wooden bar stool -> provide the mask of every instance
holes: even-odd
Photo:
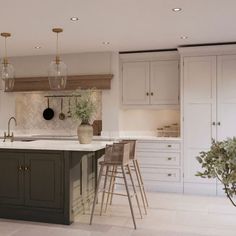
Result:
[[[142,200],[145,213],[146,215],[147,213],[147,207],[149,206],[143,180],[138,160],[136,157],[136,140],[123,140],[119,143],[129,143],[130,145],[130,153],[129,157],[131,164],[131,171],[132,169],[135,173],[137,179],[139,190],[140,188],[140,193]],[[109,192],[111,192],[112,193],[108,194],[106,205],[106,210],[107,208],[108,203],[110,200],[110,205],[112,204],[114,188],[115,188],[116,181],[116,177],[119,172],[117,171],[117,167],[114,167],[112,171],[113,172],[112,175],[109,187]]]
[[[140,205],[137,194],[130,166],[130,143],[115,143],[111,146],[107,146],[105,152],[104,161],[99,162],[100,166],[98,181],[93,204],[92,209],[90,220],[90,225],[92,224],[94,212],[99,192],[102,192],[102,199],[101,206],[100,215],[102,214],[105,194],[111,194],[110,189],[107,190],[107,183],[108,177],[113,178],[113,170],[119,167],[121,171],[122,176],[119,176],[119,178],[124,180],[125,190],[126,188],[126,194],[118,193],[113,192],[114,195],[124,196],[128,197],[128,200],[133,221],[134,227],[136,230],[136,223],[134,215],[134,212],[131,199],[133,196],[136,198],[137,204],[141,218],[142,216]],[[131,195],[127,179],[127,175],[130,177],[132,189],[134,194]],[[104,181],[103,188],[99,191],[100,186],[101,182],[102,176],[104,176]],[[105,174],[103,173],[105,168]]]

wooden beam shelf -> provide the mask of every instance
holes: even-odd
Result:
[[[98,74],[94,75],[78,75],[68,76],[67,80],[67,84],[65,90],[75,90],[78,88],[86,89],[90,88],[103,89],[110,89],[111,87],[111,80],[113,76],[112,74]],[[39,91],[49,91],[51,90],[49,86],[48,77],[26,77],[22,78],[15,78],[14,90],[8,92],[20,92]]]

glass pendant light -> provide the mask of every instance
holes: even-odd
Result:
[[[8,33],[3,32],[2,34],[1,32],[1,36],[5,38],[5,55],[2,62],[0,71],[1,75],[2,82],[3,88],[6,90],[4,91],[9,91],[13,90],[14,86],[14,69],[13,65],[9,63],[7,55],[7,44],[6,42],[8,37],[12,36],[10,35],[12,34]]]
[[[49,78],[48,76],[49,81],[49,85],[51,90],[60,90],[65,89],[66,85],[67,77],[67,68],[66,64],[62,61],[61,61],[59,53],[58,44],[58,34],[64,31],[60,28],[53,28],[52,31],[57,34],[56,47],[56,55],[55,60],[52,61],[49,67]]]

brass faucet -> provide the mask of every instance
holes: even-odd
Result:
[[[8,139],[10,139],[11,142],[15,141],[14,140],[14,135],[13,131],[10,135],[10,128],[11,120],[14,120],[15,122],[15,127],[17,125],[17,121],[16,121],[15,117],[10,117],[10,119],[8,121],[8,133],[7,135],[5,131],[4,134],[4,138],[3,142],[4,142]]]

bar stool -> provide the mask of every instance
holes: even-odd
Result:
[[[139,190],[140,188],[140,193],[142,200],[145,213],[146,215],[147,213],[147,207],[149,206],[146,193],[144,184],[138,160],[136,156],[136,140],[123,140],[119,143],[129,143],[130,145],[130,153],[129,157],[131,164],[130,166],[131,168],[135,173],[138,184]],[[110,200],[110,205],[112,204],[114,188],[115,188],[116,181],[116,177],[119,172],[117,171],[117,167],[114,167],[112,171],[113,172],[112,175],[109,187],[109,192],[112,192],[109,194],[108,195],[106,203],[106,210],[107,208],[108,203]]]
[[[104,200],[105,193],[111,194],[110,189],[107,190],[107,181],[108,177],[112,177],[114,176],[109,174],[112,173],[111,168],[114,169],[120,167],[121,169],[122,176],[118,177],[124,180],[125,190],[126,188],[126,194],[118,193],[113,192],[114,195],[124,196],[128,197],[128,200],[135,230],[137,228],[131,199],[134,195],[135,196],[141,219],[142,215],[140,205],[131,171],[129,158],[130,154],[130,143],[115,143],[112,145],[106,146],[104,158],[104,161],[99,162],[100,168],[98,180],[97,187],[94,198],[90,220],[90,225],[92,224],[94,212],[99,192],[102,192],[102,197],[100,215],[102,215]],[[127,177],[127,173],[129,176],[131,181],[131,185],[133,190],[133,195],[131,195],[128,184]],[[100,186],[101,182],[102,176],[105,176],[104,181],[103,188],[99,191]],[[105,168],[105,174],[103,173]]]

